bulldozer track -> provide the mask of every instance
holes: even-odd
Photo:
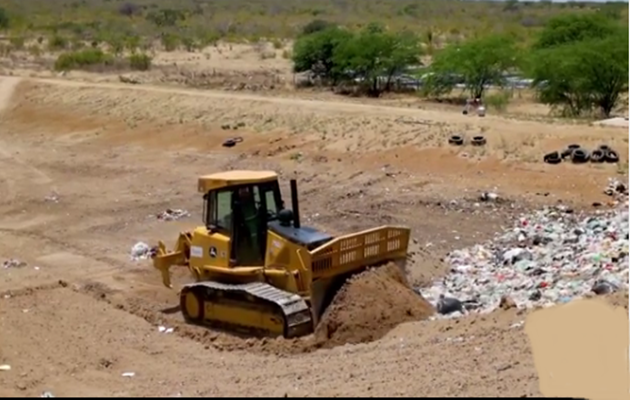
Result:
[[[205,293],[204,302],[212,302],[211,297],[222,292],[240,296],[239,301],[250,303],[264,304],[269,305],[273,304],[274,308],[281,313],[284,320],[284,332],[283,336],[287,338],[302,336],[312,332],[312,318],[309,305],[299,295],[281,290],[265,283],[258,282],[242,284],[228,284],[210,281],[206,281],[183,285],[181,294],[182,298],[188,291],[193,290],[205,289]],[[207,318],[203,324],[212,326],[221,325],[226,325],[226,327],[234,324],[212,322],[211,318]],[[257,331],[260,333],[265,333],[247,326],[240,325],[236,328],[243,328],[248,331]]]

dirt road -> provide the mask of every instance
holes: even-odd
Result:
[[[333,230],[347,231],[385,223],[403,223],[412,226],[415,240],[412,278],[421,281],[440,275],[444,268],[437,259],[445,249],[482,240],[506,221],[503,206],[465,205],[481,190],[499,186],[502,195],[536,203],[575,198],[578,206],[599,198],[603,179],[616,172],[614,165],[597,168],[564,165],[553,168],[506,155],[525,141],[531,154],[568,141],[595,143],[605,139],[627,155],[627,144],[617,129],[515,122],[493,116],[481,121],[444,113],[173,89],[42,80],[21,82],[3,77],[0,81],[0,194],[0,259],[18,258],[27,266],[0,270],[0,364],[10,364],[11,371],[0,371],[0,396],[34,396],[48,389],[58,396],[360,396],[517,396],[537,394],[537,381],[524,332],[513,325],[525,317],[513,311],[455,322],[416,322],[400,325],[379,341],[295,354],[301,344],[279,340],[259,341],[184,326],[178,315],[165,312],[176,303],[176,294],[161,286],[159,277],[146,261],[130,261],[129,249],[137,241],[174,240],[178,232],[199,223],[201,202],[194,190],[197,175],[227,168],[272,168],[287,176],[299,176],[304,222]],[[484,128],[490,143],[483,154],[469,147],[455,150],[441,144],[450,133]],[[189,209],[192,218],[171,222],[160,221],[154,216],[168,207]],[[233,149],[221,148],[223,138],[240,134],[246,141]],[[159,333],[158,326],[176,327],[175,333]],[[457,199],[458,209],[450,206],[448,199]]]

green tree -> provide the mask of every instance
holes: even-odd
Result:
[[[628,44],[628,35],[621,32],[604,38],[597,38],[536,51],[532,56],[531,67],[531,73],[540,101],[560,110],[567,116],[577,116],[595,109],[605,116],[609,116],[616,106],[622,93],[627,91],[628,79]]]
[[[315,19],[310,22],[302,28],[301,35],[308,35],[328,29],[333,27],[336,25],[331,22],[324,20],[319,19]]]
[[[437,53],[429,69],[429,73],[424,84],[425,94],[434,95],[439,95],[450,92],[458,81],[462,82],[472,97],[481,97],[487,85],[504,86],[504,73],[518,64],[517,51],[514,40],[507,36],[493,35],[478,38],[474,38],[459,44],[452,44]]]
[[[560,15],[549,20],[543,29],[537,40],[532,47],[535,49],[542,49],[585,40],[605,38],[618,32],[621,27],[613,21],[600,13],[582,14],[572,14]]]
[[[334,54],[334,71],[341,76],[348,76],[359,82],[367,91],[369,95],[378,96],[382,92],[390,89],[392,78],[412,65],[420,63],[419,58],[421,51],[418,38],[409,33],[394,34],[387,32],[380,26],[376,24],[369,24],[363,31],[349,40],[339,45]]]
[[[10,21],[9,16],[5,9],[1,7],[0,8],[0,29],[6,29],[9,27]]]
[[[339,77],[334,74],[334,66],[333,56],[338,46],[350,40],[354,35],[350,32],[339,28],[333,27],[300,37],[295,43],[292,56],[293,66],[294,72],[304,72],[311,71],[315,76],[334,84],[338,81]]]

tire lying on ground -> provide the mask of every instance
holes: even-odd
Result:
[[[605,152],[604,159],[605,161],[609,163],[617,163],[619,160],[619,155],[614,150],[610,149],[609,149]]]
[[[486,144],[487,142],[485,137],[483,136],[474,136],[471,141],[471,144],[475,146],[482,146]]]
[[[448,139],[448,143],[452,145],[456,145],[458,146],[463,145],[464,141],[464,140],[463,136],[459,135],[453,135]]]
[[[590,161],[594,163],[600,163],[604,161],[605,156],[606,152],[601,149],[596,149],[591,152],[590,159]]]
[[[573,150],[571,158],[573,163],[583,163],[588,161],[590,157],[590,155],[588,151],[584,149],[580,148],[578,148]]]
[[[563,160],[571,157],[573,150],[568,148],[564,150],[563,150],[560,156]]]
[[[609,146],[605,144],[602,144],[598,146],[598,149],[603,151],[604,153],[610,150],[611,150],[610,146]]]
[[[562,159],[559,153],[557,151],[555,152],[549,153],[544,156],[543,159],[544,162],[550,164],[558,164],[562,162]]]

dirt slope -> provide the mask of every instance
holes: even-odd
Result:
[[[426,319],[435,313],[433,306],[415,293],[409,285],[405,276],[395,264],[390,264],[370,269],[349,279],[337,294],[325,313],[315,332],[315,340],[318,347],[331,347],[346,344],[354,344],[376,340],[382,337],[399,324],[412,321],[418,321]]]

